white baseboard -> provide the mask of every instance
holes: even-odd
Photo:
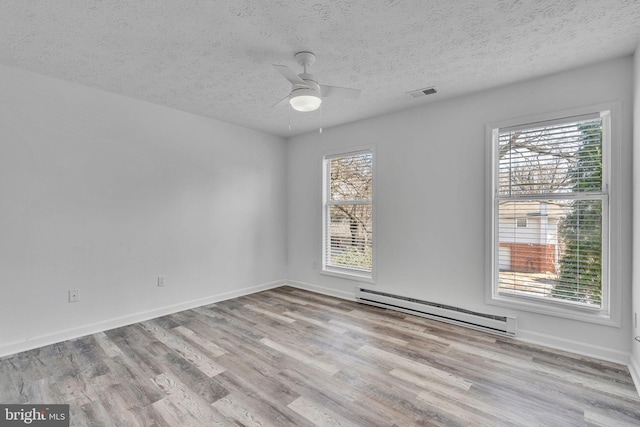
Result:
[[[629,359],[628,368],[636,389],[640,396],[640,365],[638,361],[631,355]]]
[[[524,330],[519,330],[515,339],[530,343],[544,346],[581,355],[624,365],[628,364],[630,355],[626,352],[615,350],[608,348],[556,337],[550,335]]]
[[[293,287],[314,292],[321,294],[335,297],[352,301],[355,301],[355,289],[351,292],[338,290],[308,283],[296,281],[288,280],[283,284]]]
[[[282,286],[286,281],[277,281],[210,296],[146,311],[106,320],[83,326],[14,342],[0,346],[0,358],[21,352],[104,331],[144,321],[178,312],[262,291]]]

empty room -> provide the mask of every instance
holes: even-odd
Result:
[[[640,425],[640,25],[640,3],[632,0],[289,1],[212,0],[72,1],[0,1],[0,426],[629,426]]]

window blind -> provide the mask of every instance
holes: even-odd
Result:
[[[605,216],[608,203],[603,177],[603,118],[598,114],[563,119],[498,130],[496,141],[497,167],[496,209],[497,215],[497,289],[500,294],[528,298],[534,298],[595,308],[603,307],[603,261],[606,255],[604,246]]]

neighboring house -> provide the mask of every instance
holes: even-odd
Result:
[[[499,227],[499,270],[504,271],[513,271],[533,273],[556,273],[560,250],[558,238],[558,226],[567,214],[561,205],[544,201],[524,201],[522,202],[506,202],[500,204]]]

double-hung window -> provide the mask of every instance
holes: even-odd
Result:
[[[491,192],[492,196],[491,219],[491,300],[504,305],[556,313],[579,313],[583,316],[608,317],[610,293],[608,277],[608,236],[609,200],[608,189],[610,125],[609,111],[597,111],[592,113],[502,127],[489,125],[488,132],[491,156]]]
[[[372,279],[373,273],[373,152],[369,150],[351,152],[325,156],[323,160],[323,252],[322,266],[323,272],[361,279]]]

